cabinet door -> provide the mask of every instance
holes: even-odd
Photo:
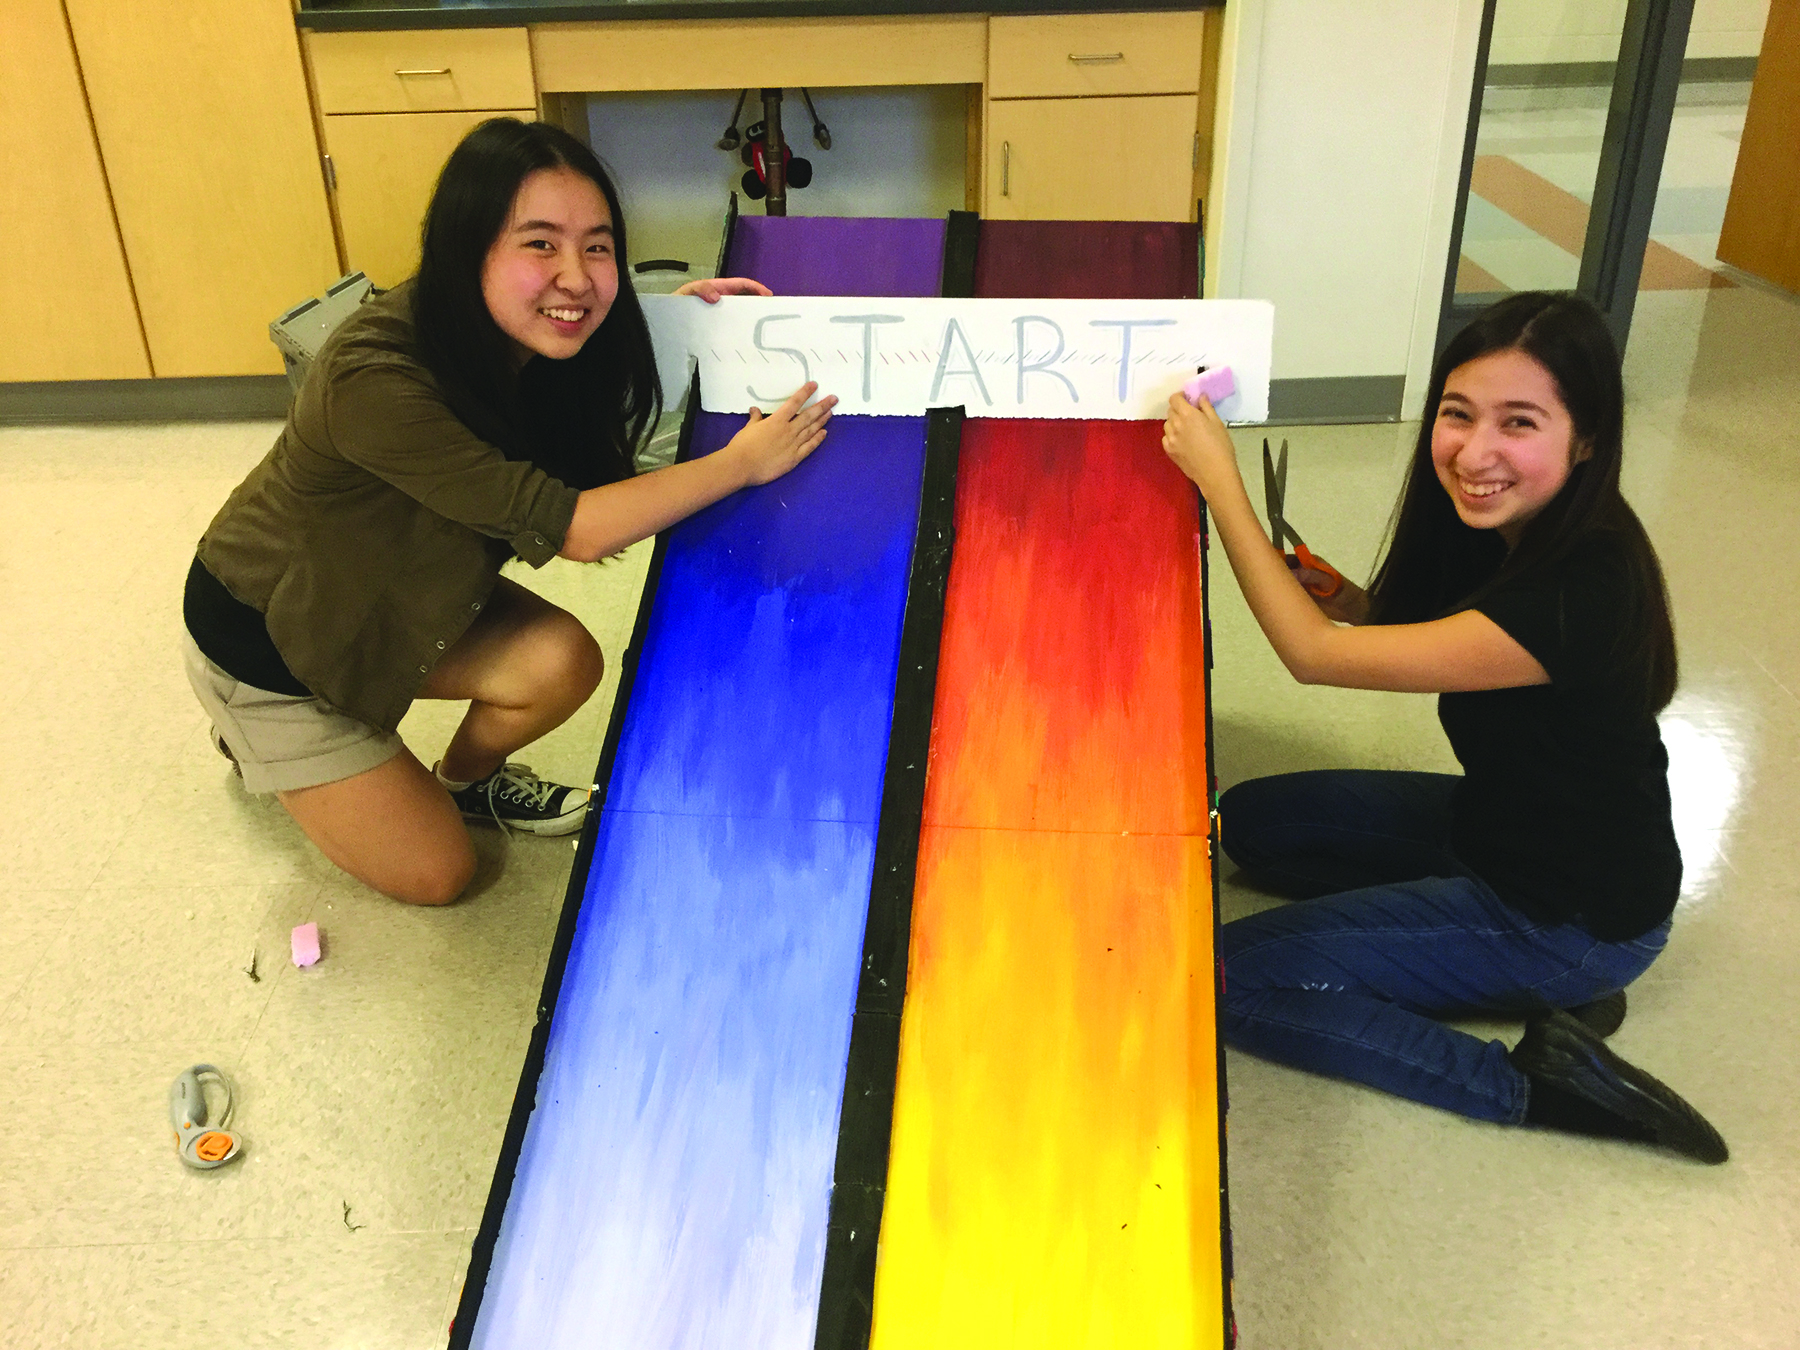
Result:
[[[284,367],[266,332],[272,319],[340,274],[290,0],[65,0],[155,371],[160,377],[280,373]]]
[[[0,48],[0,238],[0,381],[141,378],[151,374],[131,286],[60,0],[9,0]]]
[[[1198,95],[992,100],[987,109],[985,215],[995,219],[1028,219],[1186,221],[1194,217],[1193,183]]]
[[[1717,254],[1724,261],[1787,290],[1800,292],[1800,4],[1772,5],[1750,98]]]
[[[503,115],[535,121],[535,111],[527,109],[508,113],[466,112],[335,115],[324,118],[326,140],[335,171],[337,203],[348,269],[364,271],[377,286],[387,288],[412,275],[419,262],[421,222],[436,180],[451,151],[472,128],[488,118]]]

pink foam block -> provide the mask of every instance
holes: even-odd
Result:
[[[1182,392],[1189,402],[1197,405],[1199,397],[1203,394],[1216,406],[1236,393],[1233,375],[1230,366],[1219,366],[1202,371],[1183,384]]]
[[[320,935],[317,923],[306,923],[293,928],[291,936],[292,958],[295,965],[301,968],[310,967],[320,959]]]

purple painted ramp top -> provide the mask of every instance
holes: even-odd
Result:
[[[946,227],[944,219],[773,217],[745,215],[737,219],[725,269],[727,275],[745,276],[761,281],[778,295],[843,296],[933,296],[939,294]]]

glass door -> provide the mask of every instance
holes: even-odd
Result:
[[[1523,290],[1576,290],[1597,302],[1623,349],[1642,272],[1694,0],[1486,0],[1450,259],[1436,340],[1439,351],[1473,315],[1507,293]]]

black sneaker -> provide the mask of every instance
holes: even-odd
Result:
[[[505,829],[515,829],[542,836],[562,836],[580,829],[586,816],[589,791],[541,780],[525,764],[507,763],[486,778],[451,794],[464,817],[473,820],[492,820]]]
[[[1528,1076],[1534,1089],[1541,1083],[1591,1106],[1629,1128],[1629,1135],[1648,1139],[1707,1164],[1719,1164],[1728,1160],[1728,1147],[1715,1128],[1694,1108],[1664,1083],[1614,1054],[1600,1037],[1566,1012],[1555,1011],[1529,1021],[1523,1038],[1508,1056],[1513,1066]],[[1615,1131],[1627,1138],[1627,1129]]]
[[[1603,1039],[1612,1036],[1622,1024],[1627,1010],[1626,993],[1620,990],[1584,1004],[1567,1008],[1569,1014]]]

